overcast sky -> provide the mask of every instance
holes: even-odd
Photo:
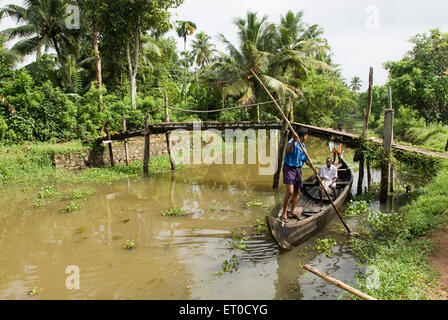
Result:
[[[281,16],[289,10],[295,11],[304,10],[304,21],[309,24],[317,24],[324,28],[324,35],[328,40],[334,54],[333,59],[335,63],[339,64],[343,75],[348,81],[355,76],[360,76],[365,90],[368,80],[368,74],[370,65],[374,68],[374,84],[381,85],[387,81],[387,73],[382,66],[385,61],[401,59],[404,53],[410,49],[412,45],[407,41],[414,35],[427,32],[431,29],[436,27],[448,33],[448,2],[443,0],[287,0],[187,0],[173,12],[172,20],[190,20],[196,23],[198,30],[209,34],[219,50],[225,50],[223,45],[219,41],[217,35],[222,32],[231,42],[237,44],[236,29],[233,22],[236,17],[245,17],[247,11],[256,11],[260,16],[267,15],[270,21],[278,23]],[[16,25],[11,20],[5,19],[0,24],[0,30]],[[0,0],[0,7],[10,3],[23,4],[22,0]],[[183,51],[183,43],[179,38],[178,43],[179,49]],[[168,35],[177,36],[173,31]],[[193,37],[188,38],[189,43]]]

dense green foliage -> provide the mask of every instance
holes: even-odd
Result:
[[[446,59],[448,52],[448,34],[440,32],[438,29],[430,30],[430,35],[424,34],[418,34],[410,41],[415,45],[403,59],[397,62],[386,62],[385,67],[390,71],[390,83],[398,100],[401,105],[408,106],[418,111],[421,116],[428,122],[440,121],[446,124],[448,123],[448,78],[444,73],[448,67],[448,60]]]
[[[140,114],[164,105],[165,91],[170,106],[201,110],[211,110],[229,106],[266,101],[270,99],[249,72],[254,69],[277,98],[293,97],[293,104],[282,103],[285,108],[293,110],[297,120],[319,125],[333,125],[334,117],[353,112],[358,96],[346,86],[331,62],[331,51],[319,25],[308,25],[303,20],[303,12],[286,12],[278,25],[270,22],[267,16],[261,18],[255,13],[249,12],[246,17],[235,19],[240,42],[232,45],[222,34],[221,39],[228,47],[228,52],[218,56],[210,37],[203,32],[194,33],[197,27],[192,21],[177,21],[177,31],[184,41],[184,52],[178,53],[175,39],[162,36],[173,27],[169,10],[178,6],[182,0],[146,1],[113,0],[108,1],[88,0],[77,1],[81,15],[79,29],[67,29],[66,22],[70,17],[65,7],[72,1],[40,0],[29,0],[24,7],[8,5],[0,9],[0,17],[10,17],[21,25],[1,31],[0,50],[0,93],[3,103],[9,107],[0,109],[0,138],[3,144],[38,141],[64,142],[76,139],[89,140],[99,136],[105,126],[112,131],[121,130],[121,118]],[[217,120],[279,119],[280,115],[272,104],[261,107],[215,113],[199,114],[170,110],[170,121]],[[23,68],[13,68],[24,54],[36,53],[36,60]],[[143,126],[144,117],[136,117],[128,121],[127,128],[132,129]],[[160,110],[152,114],[152,122],[164,121],[164,111]],[[9,50],[5,49],[5,40],[20,40]],[[192,37],[192,51],[187,51],[187,43]]]

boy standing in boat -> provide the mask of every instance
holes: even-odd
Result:
[[[323,186],[329,191],[333,191],[334,199],[336,199],[336,181],[338,178],[337,169],[333,164],[331,157],[327,157],[326,162],[326,164],[321,167],[320,174],[320,178],[321,176]],[[318,188],[320,200],[320,204],[322,205],[323,204],[322,195],[322,188],[319,184]]]
[[[283,183],[285,184],[286,190],[283,205],[281,220],[287,222],[288,217],[287,214],[287,209],[290,201],[292,200],[291,209],[291,217],[298,220],[299,218],[295,213],[295,209],[298,202],[300,189],[303,188],[301,168],[305,162],[311,168],[311,164],[300,146],[299,141],[301,142],[304,149],[306,151],[304,142],[306,139],[308,134],[307,129],[301,128],[298,132],[298,136],[294,135],[292,139],[287,142],[286,151],[284,159],[283,172]],[[318,170],[314,169],[316,175]]]
[[[335,163],[336,159],[336,155],[338,158],[338,163],[341,163],[342,147],[342,142],[340,138],[336,138],[336,141],[330,141],[329,145],[330,147],[331,152],[333,152],[333,163]],[[343,125],[342,123],[338,123],[338,127],[337,130],[343,133],[345,133],[344,128],[343,130]]]

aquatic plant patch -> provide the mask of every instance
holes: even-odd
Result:
[[[257,235],[265,235],[269,234],[269,230],[265,220],[264,218],[258,218],[257,217],[256,222],[253,226]]]
[[[328,257],[330,257],[332,254],[331,248],[337,245],[337,241],[331,238],[327,238],[325,239],[317,239],[316,243],[315,248],[319,253],[323,253],[324,254]]]
[[[63,212],[66,213],[70,213],[80,209],[80,208],[76,202],[72,201],[72,202],[65,207],[64,206]]]
[[[353,201],[351,199],[347,208],[344,213],[345,216],[350,218],[353,217],[365,214],[369,211],[369,206],[367,202],[363,200],[357,201]]]
[[[135,243],[134,240],[126,240],[126,241],[123,246],[124,249],[133,249],[135,247]]]
[[[90,196],[96,193],[96,190],[94,189],[81,190],[75,189],[77,190],[73,190],[71,194],[70,194],[68,198],[74,200],[82,200],[86,199]]]
[[[186,215],[188,213],[182,208],[180,208],[176,206],[175,207],[168,209],[162,212],[162,215],[165,216],[169,216],[182,217]]]
[[[232,240],[227,244],[237,250],[246,250],[247,248],[247,240],[250,238],[246,236],[245,232],[232,232]]]

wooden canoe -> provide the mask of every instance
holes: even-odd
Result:
[[[323,190],[323,204],[321,207],[318,189],[318,182],[313,174],[304,181],[295,213],[303,218],[303,220],[289,219],[287,223],[280,219],[282,208],[280,208],[277,217],[266,216],[266,222],[270,232],[280,247],[285,249],[289,249],[303,242],[322,229],[327,222],[333,217],[335,211]],[[338,167],[337,194],[337,198],[333,201],[338,210],[342,207],[350,191],[353,180],[353,172],[343,160]],[[288,208],[288,217],[291,211]],[[334,194],[330,193],[331,197]]]

